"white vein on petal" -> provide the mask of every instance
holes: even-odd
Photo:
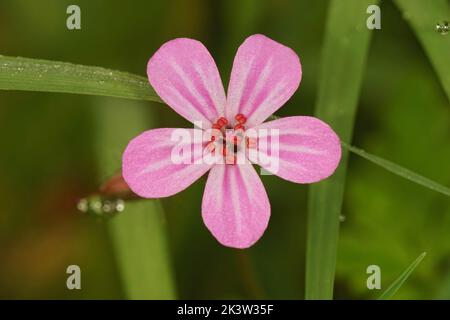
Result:
[[[224,92],[220,85],[222,83],[217,83],[218,81],[214,75],[214,70],[207,70],[211,75],[213,79],[208,79],[202,67],[199,63],[195,62],[193,64],[195,70],[199,76],[201,80],[204,87],[209,94],[214,105],[217,115],[223,115],[224,110],[223,109],[226,101]],[[209,69],[213,67],[209,66]]]
[[[262,129],[267,129],[267,131],[258,132],[257,137],[258,138],[264,138],[270,135],[271,135],[270,129],[278,129],[279,131],[279,137],[287,135],[313,136],[315,134],[309,131],[306,131],[305,132],[303,128],[274,128],[270,122],[268,122],[254,128],[255,130]]]
[[[271,91],[265,98],[258,107],[254,109],[252,113],[247,117],[249,123],[258,123],[262,121],[270,115],[270,114],[264,115],[267,113],[267,109],[271,109],[285,99],[286,93],[282,94],[286,89],[288,85],[288,82],[282,79]],[[259,119],[263,117],[264,119]]]
[[[326,154],[326,150],[319,150],[300,145],[290,144],[280,144],[279,147],[279,152],[283,151],[288,152],[293,152],[307,154],[318,155],[322,155]]]
[[[252,69],[255,57],[253,56],[250,60],[245,63],[240,63],[240,65],[235,67],[244,69],[242,73],[238,77],[239,82],[233,84],[233,87],[229,89],[233,90],[233,94],[227,98],[231,99],[227,103],[228,108],[227,112],[236,113],[239,108],[243,93],[247,83],[250,73],[251,69]],[[227,114],[228,118],[234,115]],[[245,64],[242,68],[241,64]]]
[[[236,231],[239,237],[242,233],[242,218],[238,192],[238,187],[236,179],[236,170],[234,170],[229,172],[229,187],[231,194],[231,201],[236,221]],[[231,166],[229,169],[231,170]]]
[[[210,112],[210,108],[208,107],[208,103],[198,90],[190,78],[179,64],[174,60],[172,60],[170,64],[173,69],[174,69],[176,73],[182,80],[189,92],[198,102],[202,108],[203,111],[207,113],[207,114],[210,119],[208,120],[213,120],[214,116]]]
[[[264,66],[262,71],[260,73],[256,82],[255,86],[252,91],[245,105],[240,109],[240,113],[245,114],[243,115],[248,115],[253,105],[254,101],[260,94],[264,89],[268,79],[273,70],[273,57],[271,56],[267,61]]]
[[[188,110],[178,110],[178,112],[182,113],[192,120],[197,120],[202,121],[206,123],[210,123],[210,120],[205,117],[201,112],[194,107],[192,103],[188,100],[175,88],[173,82],[171,86],[167,85],[165,88],[171,92],[168,93],[171,93],[173,97],[178,99],[178,105],[184,105],[190,109]],[[189,112],[190,113],[195,116],[194,117],[190,117]],[[188,115],[187,113],[182,111],[188,111]]]

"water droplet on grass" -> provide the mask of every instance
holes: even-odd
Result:
[[[102,202],[98,199],[93,199],[91,202],[90,207],[95,213],[100,214],[102,213]]]
[[[110,213],[114,211],[115,210],[115,206],[114,205],[111,201],[107,200],[105,202],[104,200],[102,207],[102,211],[105,213]]]
[[[77,209],[81,212],[86,213],[88,211],[89,207],[89,205],[88,200],[83,198],[84,199],[79,200],[77,204]]]
[[[444,22],[437,23],[435,28],[437,32],[443,35],[446,35],[449,31],[449,25],[448,21],[442,21]]]
[[[83,213],[91,214],[98,217],[104,216],[105,217],[111,216],[115,213],[123,212],[125,209],[125,202],[121,199],[103,199],[99,196],[95,195],[87,198],[80,199],[76,204],[77,210]]]
[[[123,200],[119,199],[116,202],[115,208],[117,212],[121,212],[124,211],[125,207],[125,202]]]

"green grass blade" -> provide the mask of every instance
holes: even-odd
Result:
[[[123,72],[97,67],[80,65],[63,62],[16,57],[0,56],[0,90],[9,90],[39,91],[108,96],[132,99],[147,100],[161,102],[160,98],[156,94],[145,77]]]
[[[319,85],[318,102],[316,108],[316,115],[331,125],[343,141],[349,141],[351,138],[359,93],[370,41],[371,31],[366,28],[367,6],[378,3],[372,0],[348,0],[344,1],[332,0],[329,7],[319,78]],[[306,274],[306,299],[332,299],[336,261],[339,226],[339,218],[343,199],[348,152],[343,151],[343,155],[339,168],[331,178],[311,186],[308,199],[309,213],[308,211]]]
[[[391,172],[406,179],[423,186],[448,196],[450,196],[450,189],[434,181],[420,175],[412,171],[392,162],[366,152],[363,150],[347,144],[343,142],[342,145],[354,154],[358,155]]]
[[[391,284],[379,297],[378,300],[386,300],[392,298],[395,294],[409,277],[411,274],[420,263],[426,255],[426,252],[423,252],[419,257],[415,259],[413,263]]]
[[[395,2],[402,12],[403,16],[412,28],[430,60],[433,67],[439,78],[449,100],[450,100],[450,61],[449,57],[450,47],[449,35],[442,35],[435,30],[436,24],[444,21],[448,21],[450,14],[450,9],[449,2],[445,0],[435,0],[431,1],[415,0],[396,0]]]
[[[127,299],[170,299],[175,298],[174,282],[170,264],[163,210],[158,200],[139,200],[125,202],[125,210],[108,221],[111,236]],[[146,119],[151,108],[145,103],[134,101],[120,101],[116,99],[96,99],[98,105],[96,109],[98,130],[97,149],[101,182],[121,168],[121,159],[122,153],[129,140],[150,127],[150,123]]]
[[[126,203],[126,210],[110,221],[110,229],[112,240],[114,245],[118,264],[127,298],[132,299],[175,299],[174,286],[171,271],[169,266],[166,240],[164,215],[159,201],[150,201],[142,200]]]

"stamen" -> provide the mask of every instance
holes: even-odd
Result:
[[[257,147],[257,140],[254,138],[247,137],[247,141],[246,142],[247,148],[254,149]]]
[[[237,156],[237,152],[242,152],[241,148],[257,148],[257,141],[255,138],[245,137],[245,127],[244,125],[248,119],[242,114],[237,114],[234,118],[237,122],[231,127],[233,131],[231,134],[227,134],[227,126],[230,122],[224,117],[220,117],[212,126],[213,132],[209,142],[205,145],[206,150],[213,153],[216,149],[219,142],[222,146],[219,150],[224,158],[226,164],[236,164]],[[242,139],[245,139],[245,146],[242,146]]]
[[[236,134],[234,135],[238,135],[243,136],[244,132],[244,128],[243,127],[241,128],[237,128],[234,133]]]
[[[221,127],[226,126],[228,124],[228,120],[226,118],[222,117],[221,118],[220,117],[216,123]]]
[[[223,156],[227,156],[228,152],[227,146],[224,144],[222,151]]]
[[[236,145],[240,144],[241,140],[242,142],[242,138],[244,135],[244,131],[243,127],[241,128],[237,128],[234,133],[233,138],[233,143]]]
[[[236,134],[233,138],[233,144],[235,145],[239,145],[242,140],[242,137],[237,135]]]
[[[236,164],[236,156],[232,154],[228,154],[225,159],[226,164]]]
[[[235,118],[240,124],[244,124],[245,123],[247,119],[246,118],[243,114],[237,114],[235,117]]]
[[[215,143],[213,141],[209,141],[206,145],[206,149],[210,152],[211,152],[211,153],[215,151]]]

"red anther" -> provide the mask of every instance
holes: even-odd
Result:
[[[222,126],[221,127],[218,123],[214,123],[212,126],[213,130],[214,129],[220,130]]]
[[[244,129],[244,127],[242,123],[239,123],[234,126],[234,130],[243,129]]]
[[[210,142],[211,140],[211,142],[214,141],[215,141],[216,137],[217,136],[212,135],[211,138]]]
[[[228,120],[224,117],[220,117],[217,121],[216,123],[220,125],[222,127],[228,124]]]
[[[247,119],[246,118],[243,114],[237,114],[235,117],[235,118],[240,124],[244,124],[245,123]]]

